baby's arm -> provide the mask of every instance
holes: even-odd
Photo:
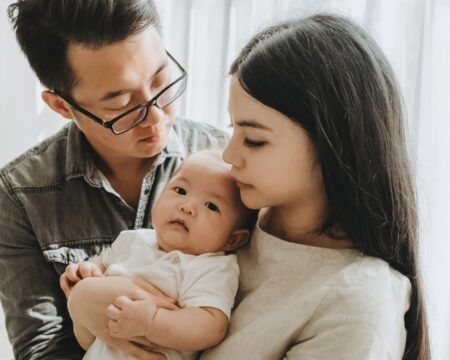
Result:
[[[223,312],[215,308],[207,307],[188,308],[173,310],[157,308],[152,298],[143,292],[138,291],[130,298],[122,296],[117,298],[107,309],[107,314],[110,319],[108,326],[111,336],[123,339],[130,339],[137,336],[145,336],[151,343],[161,346],[178,350],[199,351],[216,345],[222,341],[225,336],[228,323],[228,318]]]
[[[75,284],[85,278],[103,276],[106,269],[101,260],[100,257],[94,257],[79,263],[69,264],[60,278],[60,284],[61,288],[68,299]],[[76,338],[81,347],[86,350],[90,347],[95,339],[95,336],[85,328],[73,321],[73,331]],[[75,306],[83,306],[83,304],[75,304]]]

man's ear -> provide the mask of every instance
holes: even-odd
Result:
[[[226,243],[222,249],[222,251],[232,251],[237,249],[241,246],[245,244],[248,240],[250,236],[250,231],[247,229],[238,229],[233,232],[228,239]]]
[[[62,116],[67,119],[73,119],[73,115],[69,107],[64,101],[64,100],[57,95],[48,90],[46,90],[41,93],[41,96],[44,102],[54,111],[58,113]]]

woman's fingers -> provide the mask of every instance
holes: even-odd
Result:
[[[156,307],[165,309],[170,310],[176,310],[180,308],[173,300],[173,299],[165,297],[164,298],[156,296],[153,297]]]
[[[78,274],[79,265],[75,263],[74,264],[70,264],[66,267],[65,272],[67,276],[68,279],[74,283],[78,282],[81,279]]]
[[[156,287],[151,284],[147,281],[141,278],[135,277],[132,278],[132,279],[134,283],[144,290],[145,291],[155,296],[161,297],[165,297],[170,300],[174,301],[176,300],[172,299],[166,295],[160,290]]]
[[[135,345],[132,345],[136,348],[132,351],[131,355],[139,360],[167,360],[166,356],[164,354],[150,351],[144,350]]]
[[[176,305],[176,300],[166,295],[156,287],[151,284],[145,280],[137,277],[133,277],[132,279],[135,285],[139,286],[142,290],[153,295],[156,305],[159,307],[172,310],[180,308]]]
[[[69,296],[72,286],[73,286],[71,282],[68,278],[66,273],[63,273],[60,278],[60,286],[64,293],[67,299],[68,295]]]
[[[80,274],[81,278],[93,277],[98,276],[103,276],[102,272],[101,271],[96,264],[93,263],[89,261],[84,261],[86,262],[81,262],[79,265],[78,273]]]

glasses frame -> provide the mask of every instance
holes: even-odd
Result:
[[[181,71],[181,75],[152,98],[148,101],[142,104],[136,106],[117,116],[110,120],[106,121],[85,109],[78,105],[72,100],[56,90],[52,90],[52,93],[60,97],[61,98],[74,109],[83,114],[92,120],[106,128],[111,130],[116,135],[120,135],[130,130],[145,120],[148,113],[148,109],[153,105],[160,109],[167,107],[180,97],[184,93],[185,89],[169,103],[162,107],[160,107],[157,103],[158,98],[167,90],[179,82],[184,80],[187,81],[187,72],[177,60],[166,50],[166,53],[170,59],[174,62]],[[142,119],[131,127],[121,132],[116,132],[113,128],[114,124],[128,114],[141,108],[145,108],[145,114]]]

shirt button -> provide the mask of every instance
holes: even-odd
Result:
[[[172,258],[171,263],[175,265],[179,264],[180,263],[180,259],[177,255],[176,257]]]

